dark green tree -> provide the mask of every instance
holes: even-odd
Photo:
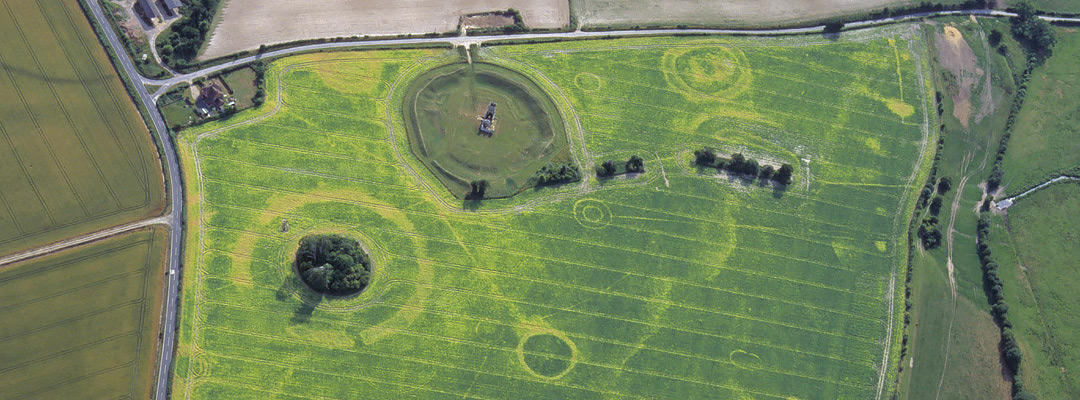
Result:
[[[759,174],[760,170],[760,166],[756,159],[748,159],[744,164],[741,171],[742,173],[751,177],[755,177]]]
[[[707,147],[694,151],[695,163],[702,166],[713,166],[716,161],[716,157],[715,150]]]
[[[939,196],[933,198],[929,205],[929,210],[931,214],[935,216],[939,215],[943,202],[943,198]]]
[[[1038,18],[1037,11],[1031,4],[1026,1],[1021,1],[1010,5],[1011,7],[1018,15],[1011,20],[1011,30],[1014,36],[1024,44],[1030,52],[1043,57],[1051,55],[1052,48],[1056,43],[1056,38],[1052,29],[1046,21]]]
[[[791,183],[793,168],[790,164],[785,163],[778,170],[773,177],[773,180],[783,185],[787,185]]]
[[[304,277],[309,285],[319,291],[327,291],[330,287],[330,283],[333,279],[334,269],[331,264],[328,263],[321,266],[312,268],[304,272]]]
[[[625,167],[627,172],[632,173],[639,173],[644,171],[644,162],[642,158],[636,155],[632,155],[627,162]]]
[[[601,165],[596,168],[596,175],[600,177],[608,177],[613,176],[617,169],[617,167],[613,160],[605,160]]]
[[[745,157],[740,153],[736,153],[731,156],[730,162],[727,165],[727,169],[728,169],[734,172],[742,172],[746,161]]]
[[[774,173],[774,168],[770,165],[765,165],[761,170],[760,175],[759,173],[759,178],[763,180],[767,180],[771,179]]]
[[[938,191],[940,195],[944,195],[951,190],[951,179],[948,177],[942,177],[939,181],[937,187],[938,187]]]
[[[357,292],[366,287],[370,279],[370,260],[357,241],[339,235],[329,234],[308,235],[301,239],[295,255],[295,264],[301,278],[312,288],[323,293],[335,295],[345,295]]]
[[[488,181],[484,180],[477,180],[470,182],[470,192],[469,197],[476,199],[482,199],[484,196],[489,185]]]

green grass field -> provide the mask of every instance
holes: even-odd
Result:
[[[456,51],[410,50],[311,54],[274,61],[267,75],[268,103],[230,119],[184,131],[179,139],[189,191],[189,235],[179,347],[172,392],[175,398],[321,397],[514,398],[887,398],[895,380],[906,247],[903,241],[917,192],[929,169],[928,90],[925,42],[910,25],[850,34],[836,41],[819,38],[656,38],[503,46],[482,50],[481,59],[522,72],[550,95],[566,118],[571,149],[580,161],[633,152],[645,155],[647,172],[640,177],[531,191],[506,200],[485,201],[467,212],[410,153],[400,110],[407,84],[426,69],[454,60]],[[300,237],[311,232],[345,232],[370,247],[375,268],[371,286],[353,299],[323,299],[305,290],[291,272],[290,259]],[[705,145],[796,165],[795,183],[783,190],[700,171],[690,165],[693,150]]]
[[[1011,195],[1018,194],[1061,174],[1080,175],[1080,71],[1076,66],[1076,61],[1080,56],[1080,35],[1075,29],[1057,28],[1058,43],[1054,48],[1054,55],[1042,66],[1033,71],[1024,104],[1017,118],[1004,163],[1006,192]]]
[[[1009,383],[1002,378],[999,347],[1000,333],[991,316],[983,288],[981,266],[977,258],[974,238],[978,216],[975,211],[984,196],[980,184],[989,174],[1015,91],[1012,66],[1023,68],[1022,50],[1008,36],[1004,42],[1012,55],[1022,54],[1016,59],[1009,59],[988,47],[986,36],[994,29],[1008,31],[1007,21],[983,18],[974,23],[968,18],[957,17],[937,20],[924,28],[935,34],[932,44],[936,47],[951,48],[944,36],[945,26],[955,27],[974,56],[972,70],[991,71],[992,76],[979,75],[970,90],[970,108],[972,112],[966,128],[954,115],[957,75],[946,70],[938,53],[934,57],[936,86],[942,91],[944,108],[943,118],[945,147],[941,150],[938,177],[950,177],[953,187],[943,198],[939,228],[946,235],[940,248],[928,251],[918,249],[913,260],[912,303],[907,356],[901,363],[903,369],[900,381],[901,399],[972,399],[1005,398],[1009,396]],[[955,299],[948,269],[949,253],[947,233],[951,221],[955,230],[952,234],[952,280],[955,284]],[[916,212],[916,222],[932,215],[926,209]]]
[[[255,85],[256,73],[251,67],[238,69],[222,75],[222,79],[232,92],[238,110],[248,109],[253,105],[252,101],[256,91],[256,83]]]
[[[491,198],[508,197],[534,186],[529,181],[539,168],[550,162],[563,163],[571,161],[565,126],[552,100],[534,82],[512,70],[485,63],[467,63],[461,61],[427,71],[410,84],[403,106],[410,146],[413,152],[454,196],[464,198],[470,193],[470,181],[487,180],[491,185],[484,197]],[[495,133],[490,135],[479,131],[480,119],[492,102],[497,103],[494,127]]]
[[[1080,342],[1076,334],[1080,329],[1080,301],[1075,294],[1075,289],[1080,282],[1077,274],[1080,239],[1080,217],[1075,212],[1080,205],[1080,185],[1070,183],[1050,186],[1023,198],[1008,210],[1008,230],[999,220],[991,234],[995,242],[994,255],[1001,254],[1003,277],[1010,285],[1005,286],[1010,318],[1015,326],[1015,332],[1024,352],[1022,369],[1025,386],[1042,398],[1075,398],[1080,395],[1080,380],[1072,374],[1072,368],[1080,363]]]
[[[162,270],[168,238],[165,230],[144,229],[29,261],[0,268],[0,327],[0,389],[5,399],[17,400],[34,399],[83,398],[87,399],[148,398],[153,383],[157,336],[156,326],[162,291]]]
[[[0,33],[5,39],[0,45],[0,91],[5,99],[0,105],[0,239],[0,255],[157,214],[164,208],[163,180],[160,165],[151,137],[81,10],[76,2],[2,1],[0,5]]]

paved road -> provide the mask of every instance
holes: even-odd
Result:
[[[135,222],[110,228],[54,243],[0,258],[0,266],[10,264],[32,258],[38,257],[64,249],[77,246],[94,241],[152,225],[162,224],[169,225],[171,216],[167,215],[164,216]]]
[[[170,227],[170,247],[169,268],[179,273],[168,275],[168,292],[165,298],[166,312],[162,328],[164,333],[158,366],[157,380],[154,399],[165,399],[168,391],[174,350],[178,299],[178,281],[181,274],[180,258],[183,221],[183,194],[177,156],[160,112],[156,107],[154,100],[174,84],[209,75],[222,70],[268,57],[273,57],[314,50],[367,46],[444,43],[455,45],[465,45],[495,40],[516,39],[571,39],[620,36],[624,37],[654,35],[693,34],[782,35],[822,32],[824,26],[797,28],[757,30],[715,29],[667,29],[588,32],[531,33],[511,35],[473,36],[463,36],[439,38],[414,38],[326,43],[294,47],[242,58],[190,73],[159,80],[145,78],[138,73],[105,17],[97,0],[88,0],[92,15],[103,29],[105,36],[121,64],[123,72],[133,83],[140,100],[149,112],[155,132],[164,151],[169,177],[169,194],[171,198],[171,213],[164,217]],[[952,11],[928,12],[849,23],[845,25],[846,29],[857,28],[943,15],[979,15],[1001,17],[1013,17],[1014,13],[992,10],[962,10]],[[1080,18],[1071,18],[1039,16],[1044,20],[1055,22],[1080,22]],[[161,85],[153,95],[147,91],[146,85]]]
[[[259,59],[315,50],[368,46],[444,43],[454,45],[465,45],[496,40],[517,39],[574,39],[618,36],[623,37],[683,34],[779,35],[818,33],[823,31],[824,25],[810,27],[756,30],[738,29],[664,29],[601,31],[589,32],[582,31],[547,33],[531,33],[508,35],[462,36],[431,38],[411,38],[340,42],[316,44],[293,47],[238,59],[190,73],[177,75],[167,79],[158,80],[142,78],[144,84],[163,86],[155,93],[155,97],[165,92],[168,86],[210,75],[219,71],[254,61]],[[912,20],[929,17],[952,15],[977,15],[999,17],[1015,17],[1015,13],[993,10],[976,9],[917,13],[900,16],[847,23],[844,29],[853,29]],[[1056,22],[1080,22],[1080,18],[1074,18],[1039,16],[1044,20]]]
[[[120,61],[123,72],[132,82],[139,98],[149,113],[159,143],[165,155],[164,161],[168,171],[168,189],[167,193],[170,198],[170,213],[166,215],[170,229],[169,256],[168,269],[178,272],[166,275],[168,280],[165,302],[165,316],[162,327],[163,337],[158,368],[154,399],[165,400],[168,391],[175,340],[179,277],[180,277],[184,209],[181,176],[177,159],[177,155],[163,119],[152,97],[147,91],[145,85],[146,79],[140,75],[134,67],[131,60],[102,11],[98,0],[88,0],[92,15],[104,33],[114,53]]]

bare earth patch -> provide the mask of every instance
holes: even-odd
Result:
[[[514,24],[515,22],[511,14],[503,13],[486,13],[483,14],[467,16],[462,18],[462,26],[470,28],[489,28],[500,27]]]
[[[511,9],[519,10],[526,25],[533,28],[559,28],[569,24],[570,11],[567,0],[413,0],[405,2],[392,0],[326,0],[315,2],[308,0],[229,0],[223,9],[220,24],[214,28],[208,44],[200,59],[207,59],[258,48],[261,44],[270,44],[310,39],[348,36],[440,33],[456,30],[462,15]]]
[[[979,78],[984,75],[984,71],[976,66],[977,60],[972,49],[967,43],[959,30],[952,26],[945,26],[943,33],[937,33],[935,42],[940,64],[951,73],[955,80],[948,82],[948,94],[952,96],[954,103],[953,116],[959,120],[964,129],[968,129],[971,120],[972,108],[971,93]]]

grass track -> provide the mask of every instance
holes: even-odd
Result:
[[[158,229],[144,229],[23,263],[6,266],[0,271],[0,319],[7,322],[0,327],[0,357],[5,361],[0,368],[0,387],[6,399],[94,398],[145,398],[150,395],[156,340],[156,318],[161,295],[161,277],[167,242],[166,231]]]
[[[281,93],[261,108],[182,134],[180,146],[188,178],[193,238],[186,253],[198,272],[186,275],[181,336],[173,392],[179,398],[274,396],[303,398],[379,395],[402,397],[552,398],[643,397],[868,398],[879,393],[898,340],[887,328],[895,316],[895,274],[903,260],[897,247],[913,202],[911,194],[925,172],[925,88],[920,43],[909,28],[852,34],[853,40],[659,38],[498,47],[481,51],[481,58],[523,72],[551,94],[567,126],[577,159],[626,150],[645,155],[648,172],[637,179],[530,191],[505,201],[489,201],[466,213],[409,152],[398,107],[405,85],[428,66],[444,63],[453,53],[402,50],[301,55],[276,62],[268,73],[268,93]],[[377,263],[372,287],[353,299],[319,299],[295,285],[286,266],[297,239],[306,232],[341,229],[363,237]],[[689,166],[686,152],[705,144],[799,165],[797,184],[782,192],[700,173]],[[711,52],[721,47],[739,49],[738,75],[751,80],[702,95],[679,90],[696,84],[693,71],[668,76],[661,67],[667,47]],[[583,72],[597,77],[605,92],[593,93],[574,85]],[[821,92],[839,100],[836,107],[811,107],[806,103]],[[888,99],[905,102],[914,110],[902,116],[887,108]],[[290,232],[279,232],[282,218],[289,219]]]
[[[0,5],[0,32],[6,39],[0,46],[0,91],[6,98],[0,109],[4,116],[0,125],[0,186],[5,187],[0,199],[0,253],[4,254],[142,218],[159,213],[164,206],[162,175],[151,138],[77,4],[39,1],[2,1]]]

